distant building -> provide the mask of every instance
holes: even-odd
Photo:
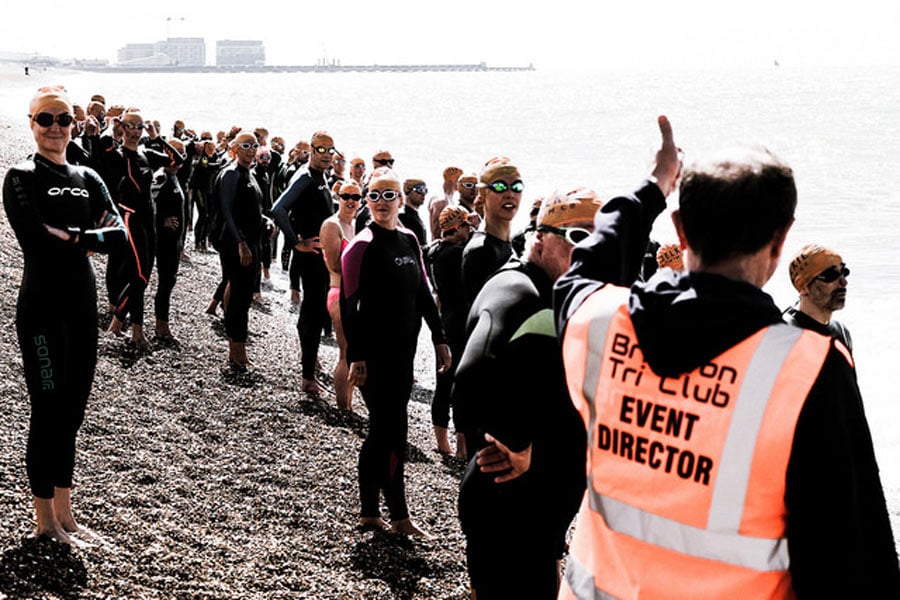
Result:
[[[244,66],[265,66],[265,48],[262,41],[254,40],[219,40],[216,44],[216,65],[221,67]]]
[[[166,40],[153,43],[131,43],[118,50],[118,59],[117,64],[121,66],[133,66],[137,65],[148,66],[205,66],[206,60],[206,53],[205,42],[203,38],[167,38]]]

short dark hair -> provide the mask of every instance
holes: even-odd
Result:
[[[760,250],[793,221],[797,198],[797,194],[792,169],[765,147],[753,147],[731,151],[693,165],[686,170],[680,185],[679,213],[689,248],[707,265],[714,265],[734,256],[752,254]]]

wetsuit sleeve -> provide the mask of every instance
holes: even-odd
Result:
[[[234,169],[229,169],[224,172],[218,185],[219,194],[218,201],[226,233],[230,238],[233,244],[239,244],[244,238],[236,222],[234,213],[237,196],[237,188],[239,181],[239,174]]]
[[[366,355],[365,345],[365,324],[360,311],[363,288],[362,283],[363,261],[368,242],[357,242],[348,246],[342,256],[341,263],[341,283],[340,306],[342,322],[347,343],[347,364],[364,360]]]
[[[34,201],[35,187],[33,171],[21,169],[14,167],[8,171],[4,179],[3,194],[3,200],[8,219],[23,250],[33,249],[39,246],[46,245],[63,247],[69,244],[47,232],[42,218]]]
[[[89,142],[92,163],[92,167],[96,169],[103,179],[109,190],[114,191],[126,169],[126,159],[119,152],[114,139],[110,136],[98,136],[85,137]]]
[[[649,241],[649,233],[656,218],[665,208],[665,198],[656,184],[647,180],[634,194],[616,197],[606,202],[596,214],[594,232],[589,239],[577,245],[573,251],[570,269],[554,285],[554,307],[558,332],[562,332],[569,317],[592,292],[607,283],[622,286],[631,286],[639,275],[645,250]]]
[[[900,598],[900,570],[873,445],[854,371],[847,360],[832,344],[832,348],[808,396],[797,422],[786,478],[785,504],[789,515],[787,529],[792,584],[799,598]]]
[[[151,140],[145,145],[144,152],[152,171],[159,169],[181,164],[185,161],[178,152],[168,144],[168,142],[161,137],[157,137],[155,140]]]
[[[429,280],[420,248],[416,242],[418,253],[419,264],[421,271],[421,280],[417,292],[418,297],[417,302],[420,312],[431,332],[431,337],[433,345],[446,344],[446,337],[442,327],[441,321],[433,295],[429,286]],[[415,234],[411,232],[411,238],[415,241]]]
[[[297,233],[295,232],[291,223],[290,215],[292,208],[302,194],[311,183],[312,178],[305,174],[291,181],[288,188],[281,194],[273,207],[272,212],[275,222],[284,234],[291,247],[295,246],[299,240]]]
[[[74,231],[70,228],[70,233],[78,233],[78,245],[86,250],[103,253],[122,246],[127,242],[128,236],[127,230],[107,189],[99,175],[92,170],[86,168],[83,173],[84,180],[88,187],[92,204],[92,217],[96,226],[90,229]]]

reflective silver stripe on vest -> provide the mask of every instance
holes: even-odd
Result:
[[[599,307],[598,313],[591,321],[588,328],[588,340],[586,356],[585,376],[582,385],[582,391],[584,396],[588,401],[591,423],[596,423],[595,405],[593,401],[603,362],[603,353],[613,315],[622,304],[627,301],[630,290],[627,288],[608,286],[594,293],[601,294],[602,303]],[[594,427],[590,426],[587,432],[588,448],[594,448]]]
[[[741,521],[759,429],[776,380],[789,353],[802,334],[802,329],[784,324],[778,324],[767,329],[750,362],[735,404],[729,429],[721,457],[711,502],[707,530],[729,533],[738,531]]]
[[[592,573],[574,558],[570,554],[566,560],[565,579],[575,596],[581,600],[617,600],[616,597],[601,590],[595,587]]]
[[[738,534],[759,427],[777,377],[789,353],[801,335],[803,330],[779,323],[767,329],[750,362],[737,398],[726,443],[720,460],[706,529],[701,529],[662,517],[598,493],[593,486],[592,475],[588,479],[588,492],[591,509],[602,515],[612,530],[652,544],[692,556],[725,562],[761,571],[787,570],[789,563],[786,539],[752,538]],[[594,394],[602,365],[602,350],[605,345],[611,319],[615,311],[602,310],[591,322],[583,390],[591,408],[590,438],[596,422]]]

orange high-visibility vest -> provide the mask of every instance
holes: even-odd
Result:
[[[562,345],[569,392],[587,426],[587,489],[577,521],[560,599],[689,599],[793,598],[786,535],[785,479],[797,418],[830,348],[830,339],[812,332],[780,324],[764,328],[695,370],[674,378],[657,376],[644,361],[626,305],[629,290],[608,285],[590,296],[569,320]]]

